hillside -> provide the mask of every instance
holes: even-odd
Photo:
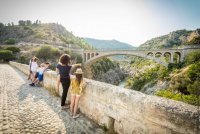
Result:
[[[27,43],[36,44],[49,44],[51,45],[75,48],[80,48],[91,49],[91,46],[87,43],[84,40],[84,39],[77,37],[72,34],[72,32],[67,31],[62,25],[54,23],[34,24],[31,23],[27,24],[25,22],[27,21],[21,21],[24,22],[24,23],[17,25],[8,25],[6,26],[1,23],[0,28],[0,44],[23,44]]]
[[[193,31],[181,30],[174,31],[166,35],[160,36],[161,37],[152,38],[152,39],[147,41],[143,44],[140,45],[139,48],[173,48],[180,47],[184,45],[198,44],[199,46],[200,42],[200,29],[197,29]]]
[[[131,45],[123,42],[120,42],[116,40],[102,40],[90,38],[84,38],[86,42],[93,46],[94,48],[99,49],[132,49],[136,48]]]

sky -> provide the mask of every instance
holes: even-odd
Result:
[[[128,43],[134,46],[138,46],[143,43],[152,38],[167,34],[173,31],[182,29],[193,30],[200,28],[200,0],[0,0],[0,22],[9,23],[13,22],[17,24],[19,20],[29,20],[34,21],[38,19],[43,23],[55,22],[63,25],[68,31],[72,31],[74,35],[81,37],[88,37],[98,39],[112,40],[113,39]]]

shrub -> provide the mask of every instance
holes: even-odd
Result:
[[[7,61],[8,61],[14,58],[12,52],[13,51],[7,50],[0,50],[0,60]]]
[[[178,93],[174,93],[169,90],[162,90],[155,93],[155,95],[162,97],[163,97],[175,100],[180,101],[193,105],[198,105],[198,96],[194,95],[185,95]]]
[[[199,62],[195,64],[193,64],[190,66],[187,74],[189,78],[193,81],[197,80],[200,81],[200,62]]]
[[[200,60],[200,49],[199,51],[189,52],[191,53],[187,54],[184,60],[186,65],[187,65],[199,62]]]
[[[6,50],[9,50],[13,52],[14,53],[19,53],[20,51],[21,50],[17,47],[7,47]]]
[[[192,94],[196,95],[200,95],[200,88],[199,90],[200,86],[200,81],[196,81],[192,84],[188,85],[188,87],[187,87],[189,92]]]
[[[173,70],[182,68],[184,64],[184,62],[180,62],[178,63],[169,63],[168,66],[168,71],[172,71]]]
[[[171,80],[171,84],[170,88],[171,90],[180,92],[184,94],[190,94],[187,89],[187,87],[191,82],[191,81],[187,76],[183,75],[179,75],[177,76],[172,78]]]
[[[17,41],[13,38],[10,38],[6,40],[5,43],[11,45],[11,44],[15,44],[16,42]]]
[[[18,60],[19,63],[25,64],[26,62],[27,61],[25,56],[20,56]]]
[[[152,68],[144,72],[144,73],[139,76],[137,76],[133,78],[129,78],[126,85],[130,87],[131,89],[140,91],[144,85],[150,82],[152,82],[154,85],[156,80],[161,80],[165,79],[166,75],[167,77],[169,73],[167,69],[164,67],[160,65],[158,65],[154,68]]]
[[[73,52],[71,52],[70,55],[72,60],[76,61],[76,63],[82,63],[82,56],[80,54]]]
[[[60,55],[60,53],[58,49],[56,48],[51,47],[53,46],[47,45],[43,45],[40,47],[39,48],[36,53],[36,55],[37,57],[45,60],[49,59],[53,59],[52,58]]]

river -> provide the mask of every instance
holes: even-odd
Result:
[[[123,87],[124,88],[126,80],[127,79],[122,80],[118,85],[119,87]]]

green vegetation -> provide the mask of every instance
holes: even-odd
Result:
[[[93,71],[93,72],[95,75],[99,75],[101,73],[105,73],[109,70],[111,69],[115,69],[115,68],[120,66],[118,64],[113,62],[108,58],[104,58],[98,61],[94,64],[92,65]]]
[[[72,61],[75,61],[75,63],[82,63],[82,59],[83,60],[80,54],[76,53],[72,51],[73,52],[69,52],[69,54],[71,57]]]
[[[172,72],[172,77],[170,83],[170,87],[167,89],[163,91],[160,91],[154,94],[162,97],[166,97],[168,98],[185,102],[193,105],[197,105],[198,101],[198,95],[200,95],[200,88],[199,90],[200,84],[200,58],[200,51],[195,51],[197,52],[192,52],[187,55],[184,61],[185,64],[182,64],[182,68],[180,69],[177,68],[177,69],[174,68]]]
[[[181,69],[183,67],[184,63],[182,62],[178,63],[169,63],[168,66],[168,71],[173,71],[177,69]]]
[[[92,69],[93,79],[104,82],[107,82],[108,83],[117,85],[124,77],[124,75],[121,70],[118,63],[117,63],[113,61],[108,58],[104,58],[100,60],[99,60],[91,66]]]
[[[14,25],[14,23],[12,23],[8,25],[7,26],[2,23],[0,23],[0,44],[15,44],[21,42],[28,42],[34,44],[34,43],[39,44],[51,44],[51,45],[67,47],[76,49],[79,48],[92,49],[92,48],[84,39],[77,37],[72,34],[72,32],[67,31],[62,25],[54,23],[48,23],[42,24],[41,21],[37,20],[34,22],[29,21],[31,20],[19,20],[18,25]]]
[[[1,47],[0,48],[0,60],[3,60],[4,62],[8,62],[8,61],[16,59],[17,56],[16,56],[20,51],[20,49],[16,47],[12,46],[13,47],[9,46],[11,47],[5,47],[7,48]]]
[[[10,38],[6,40],[5,43],[9,45],[12,45],[16,43],[16,40],[14,38]]]
[[[197,29],[193,31],[181,30],[179,30],[171,32],[168,34],[163,36],[157,37],[147,41],[138,48],[147,48],[152,49],[152,48],[156,49],[161,48],[176,48],[185,45],[195,45],[200,44],[200,29]]]
[[[154,94],[158,96],[167,98],[179,101],[182,101],[189,104],[196,105],[198,104],[198,97],[195,95],[186,95],[178,93],[175,93],[169,90],[162,90]]]
[[[15,54],[20,52],[20,49],[17,47],[11,46],[13,47],[7,47],[6,50],[10,50],[11,51]]]
[[[43,59],[45,61],[49,59],[52,59],[56,57],[59,57],[60,53],[58,49],[56,48],[51,47],[53,46],[47,45],[41,45],[43,46],[39,47],[36,53],[36,55],[39,59]]]
[[[23,63],[23,64],[27,62],[28,58],[27,60],[25,56],[20,56],[17,60],[17,62],[22,63]]]
[[[142,74],[138,76],[131,78],[133,77],[128,78],[127,83],[126,81],[126,86],[134,90],[140,91],[144,85],[150,82],[153,84],[157,83],[155,82],[157,81],[163,79],[161,80],[166,79],[164,78],[168,76],[168,72],[166,68],[160,65],[157,65],[157,66],[146,71]]]
[[[188,65],[199,62],[200,60],[200,51],[195,51],[197,52],[192,52],[185,57],[184,61],[186,65]]]
[[[8,62],[8,61],[13,59],[14,58],[13,55],[12,51],[8,50],[0,50],[0,60],[3,60],[4,62]]]
[[[170,63],[167,68],[166,68],[161,65],[156,64],[151,62],[151,61],[138,58],[134,58],[132,62],[131,61],[131,66],[132,68],[136,68],[140,73],[134,76],[127,79],[126,84],[125,86],[131,89],[139,91],[144,92],[146,91],[147,87],[152,87],[158,83],[160,81],[164,82],[165,81],[166,81],[170,84],[165,88],[167,89],[161,90],[156,92],[155,95],[172,99],[185,102],[193,105],[197,105],[198,101],[198,96],[200,93],[200,88],[199,90],[200,84],[200,51],[196,51],[189,53],[185,58],[183,62],[179,63]],[[151,66],[153,67],[148,68],[146,67]]]
[[[199,45],[200,43],[200,36],[198,37],[194,37],[189,43],[188,41],[188,45],[194,45],[192,44]]]

